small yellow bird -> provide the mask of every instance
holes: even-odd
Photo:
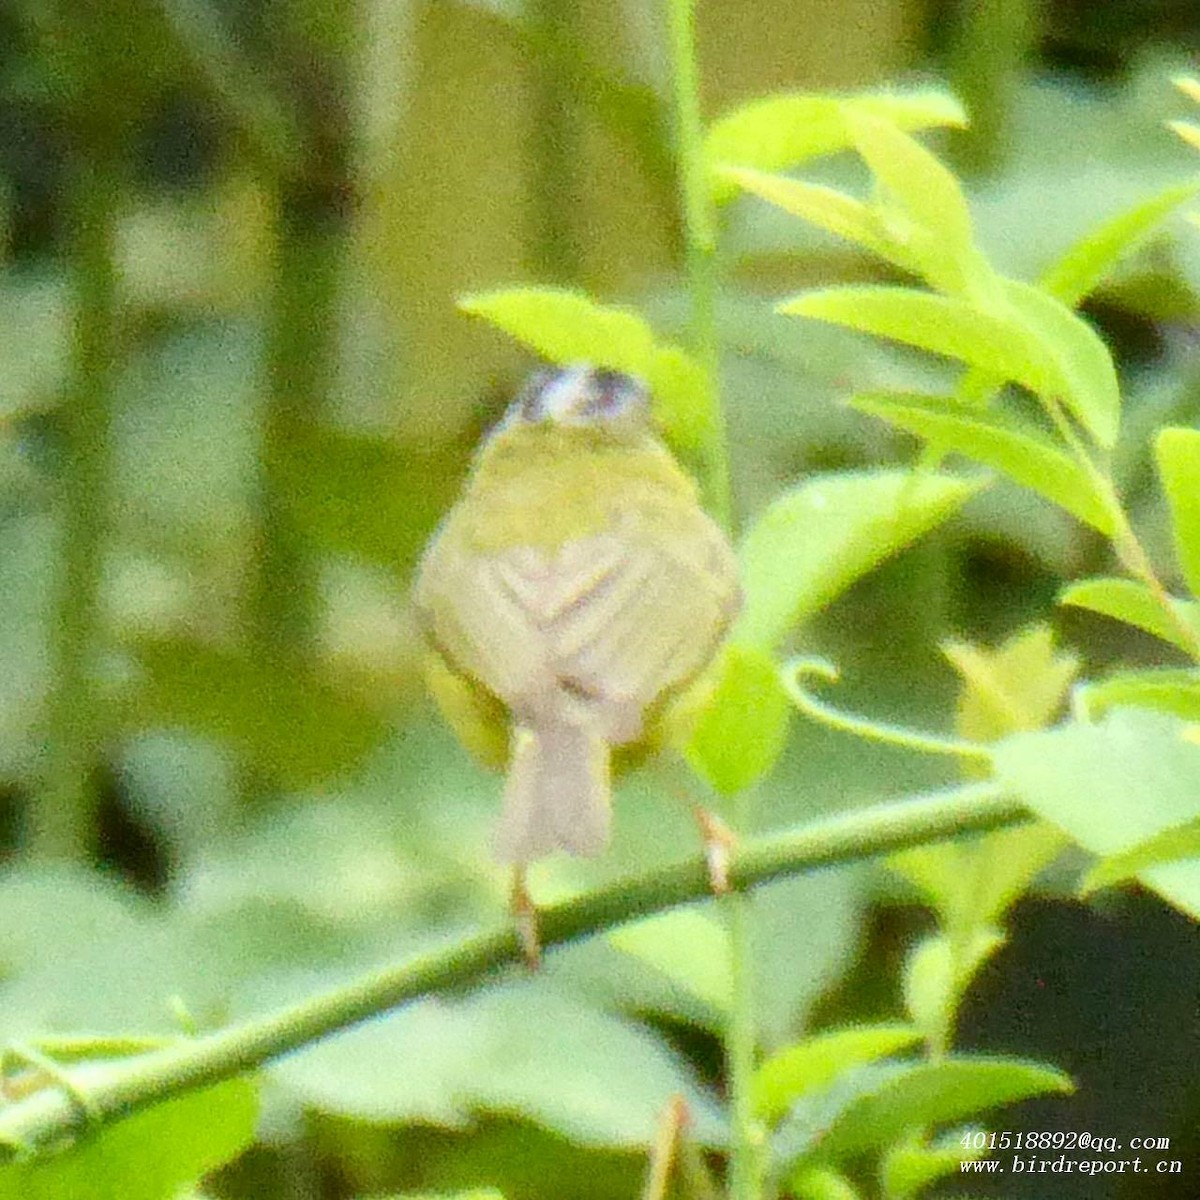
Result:
[[[556,849],[584,855],[597,854],[609,840],[611,747],[632,758],[658,742],[664,714],[711,662],[740,604],[736,562],[726,536],[700,507],[696,487],[654,432],[646,388],[625,374],[584,365],[534,374],[479,450],[463,493],[432,538],[420,564],[414,602],[431,651],[428,678],[444,715],[466,745],[491,766],[508,767],[503,812],[495,837],[496,857],[520,867]]]

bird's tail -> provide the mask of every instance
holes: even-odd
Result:
[[[558,848],[579,855],[599,854],[608,842],[611,798],[608,743],[594,732],[577,724],[558,723],[537,728],[517,727],[513,733],[503,812],[495,834],[495,855],[501,862],[528,863]]]

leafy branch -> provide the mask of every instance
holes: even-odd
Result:
[[[0,1142],[18,1153],[53,1147],[84,1131],[91,1135],[144,1108],[250,1071],[349,1026],[426,995],[462,988],[525,959],[516,929],[506,923],[396,966],[385,968],[270,1015],[131,1058],[95,1061],[55,1070],[48,1084],[0,1111]],[[745,840],[738,846],[729,879],[732,887],[741,892],[775,879],[830,865],[868,859],[914,846],[1026,821],[1024,808],[998,785],[981,782],[806,824],[788,831]],[[625,879],[540,910],[541,940],[547,949],[586,938],[633,919],[709,896],[707,865],[699,856],[642,875]]]

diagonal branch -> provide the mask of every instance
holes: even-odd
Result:
[[[65,1072],[70,1088],[46,1087],[0,1110],[0,1145],[36,1149],[61,1142],[78,1132],[81,1099],[86,1102],[93,1129],[185,1092],[240,1075],[358,1022],[425,995],[474,984],[501,967],[524,961],[517,930],[505,924],[393,967],[385,968],[275,1013],[134,1058],[81,1064]],[[738,890],[824,866],[867,859],[916,845],[1021,822],[1029,818],[1021,805],[997,785],[990,782],[959,787],[813,822],[784,832],[747,839],[739,845],[729,879]],[[619,881],[539,911],[541,940],[546,949],[599,933],[629,920],[706,897],[710,891],[704,858],[698,857]]]

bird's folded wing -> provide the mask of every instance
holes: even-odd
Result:
[[[736,612],[739,595],[732,558],[716,527],[708,527],[707,518],[693,539],[653,540],[639,538],[633,530],[622,537],[621,567],[562,614],[555,627],[556,659],[560,672],[585,691],[645,707],[665,691],[686,682],[705,665]],[[565,563],[584,548],[572,545],[560,557]]]
[[[451,546],[435,545],[424,565],[416,597],[432,639],[449,659],[514,707],[536,708],[571,703],[611,708],[610,720],[624,720],[617,711],[636,714],[665,690],[686,681],[705,664],[736,611],[738,593],[731,555],[719,533],[707,524],[698,526],[698,536],[678,545],[639,537],[636,530],[598,534],[568,542],[555,553],[524,545],[488,555],[464,554]]]

